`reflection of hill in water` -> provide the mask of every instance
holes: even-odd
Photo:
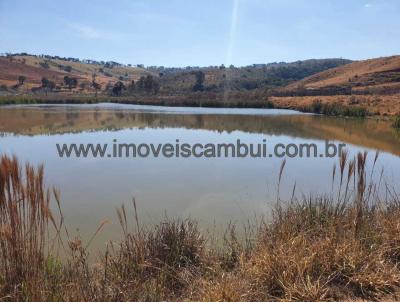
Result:
[[[365,147],[381,150],[400,155],[400,138],[388,122],[371,120],[362,120],[305,115],[204,115],[147,113],[106,110],[80,110],[68,108],[59,108],[55,110],[45,109],[13,108],[13,109],[0,109],[0,132],[8,134],[18,134],[27,135],[73,133],[85,131],[116,130],[127,128],[173,128],[202,129],[223,132],[241,131],[251,133],[261,133],[271,135],[282,135],[313,139],[322,139],[337,140]]]

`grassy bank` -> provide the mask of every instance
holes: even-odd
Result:
[[[227,108],[274,108],[273,103],[257,95],[235,92],[228,97],[222,94],[210,93],[191,93],[184,95],[173,95],[169,96],[151,95],[121,96],[118,97],[105,95],[93,96],[95,95],[62,95],[58,94],[48,95],[26,95],[0,96],[0,105],[35,104],[92,104],[105,102],[125,104],[150,105],[167,106],[198,107]]]
[[[278,199],[271,219],[258,224],[242,239],[238,239],[234,227],[228,228],[223,247],[215,247],[209,237],[202,234],[193,220],[167,220],[149,229],[141,226],[136,204],[129,208],[121,207],[117,212],[122,238],[119,242],[110,243],[93,265],[88,262],[88,242],[82,242],[80,238],[69,238],[61,211],[51,212],[51,208],[61,208],[57,193],[49,191],[43,186],[43,168],[21,167],[17,159],[2,156],[0,166],[0,297],[4,301],[290,301],[328,301],[361,298],[372,300],[396,297],[400,284],[400,198],[388,188],[384,199],[380,198],[376,186],[370,182],[370,171],[366,171],[367,154],[360,154],[351,161],[345,153],[329,178],[338,186],[334,193],[284,202]],[[61,249],[67,256],[62,262],[56,252]]]

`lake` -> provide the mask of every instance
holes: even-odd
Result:
[[[130,205],[132,198],[136,198],[141,224],[157,223],[164,217],[192,217],[199,221],[200,227],[212,230],[221,230],[230,222],[241,224],[263,214],[268,215],[272,205],[277,199],[277,187],[279,172],[283,158],[225,158],[167,157],[127,158],[60,158],[55,144],[111,144],[115,141],[139,144],[175,144],[176,140],[190,144],[233,143],[239,139],[248,144],[256,144],[265,140],[267,145],[312,143],[323,149],[326,140],[336,143],[344,143],[351,154],[367,149],[371,162],[376,151],[380,151],[377,169],[384,169],[385,181],[396,186],[400,178],[400,134],[394,130],[389,122],[368,119],[364,120],[313,115],[287,110],[263,109],[231,109],[185,108],[105,104],[90,105],[36,105],[8,106],[0,108],[0,153],[16,154],[20,160],[36,164],[44,163],[46,183],[59,189],[65,219],[72,234],[78,233],[85,239],[90,238],[104,218],[111,220],[94,242],[92,246],[101,247],[110,239],[117,239],[119,228],[114,209],[124,203]],[[304,158],[294,157],[287,160],[279,192],[282,199],[289,199],[295,186],[295,195],[323,194],[331,191],[332,168],[339,158]]]

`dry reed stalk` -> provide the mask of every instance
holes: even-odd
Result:
[[[45,189],[43,178],[44,170],[42,165],[37,170],[28,164],[22,169],[16,157],[11,158],[5,155],[0,160],[0,270],[3,281],[3,291],[15,292],[17,296],[28,288],[40,288],[40,281],[49,252],[48,239],[50,237],[49,226],[53,227],[57,235],[62,223],[57,223],[50,209],[50,191]]]

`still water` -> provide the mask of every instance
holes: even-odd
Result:
[[[260,143],[264,138],[269,147],[279,143],[288,144],[315,143],[319,148],[323,148],[326,140],[338,143],[345,143],[351,154],[367,149],[371,162],[376,151],[380,151],[378,169],[384,168],[385,181],[396,186],[400,179],[400,134],[393,129],[389,122],[328,117],[304,114],[289,110],[177,108],[124,105],[99,104],[95,105],[31,106],[12,106],[0,108],[0,153],[16,154],[22,161],[45,165],[46,183],[59,189],[65,219],[71,232],[79,233],[84,239],[90,237],[104,218],[112,221],[95,240],[93,246],[101,246],[118,236],[119,228],[114,209],[124,203],[129,204],[135,197],[142,224],[155,223],[164,217],[191,217],[197,219],[202,228],[223,228],[228,222],[241,223],[260,215],[268,214],[277,197],[277,182],[282,158],[153,158],[60,158],[56,148],[57,144],[111,144],[115,140],[121,143],[147,143],[158,144],[173,143],[177,140],[188,143],[233,143],[238,139],[246,143]],[[329,192],[331,188],[332,168],[338,158],[288,158],[280,188],[280,197],[289,198],[295,183],[297,196]]]

